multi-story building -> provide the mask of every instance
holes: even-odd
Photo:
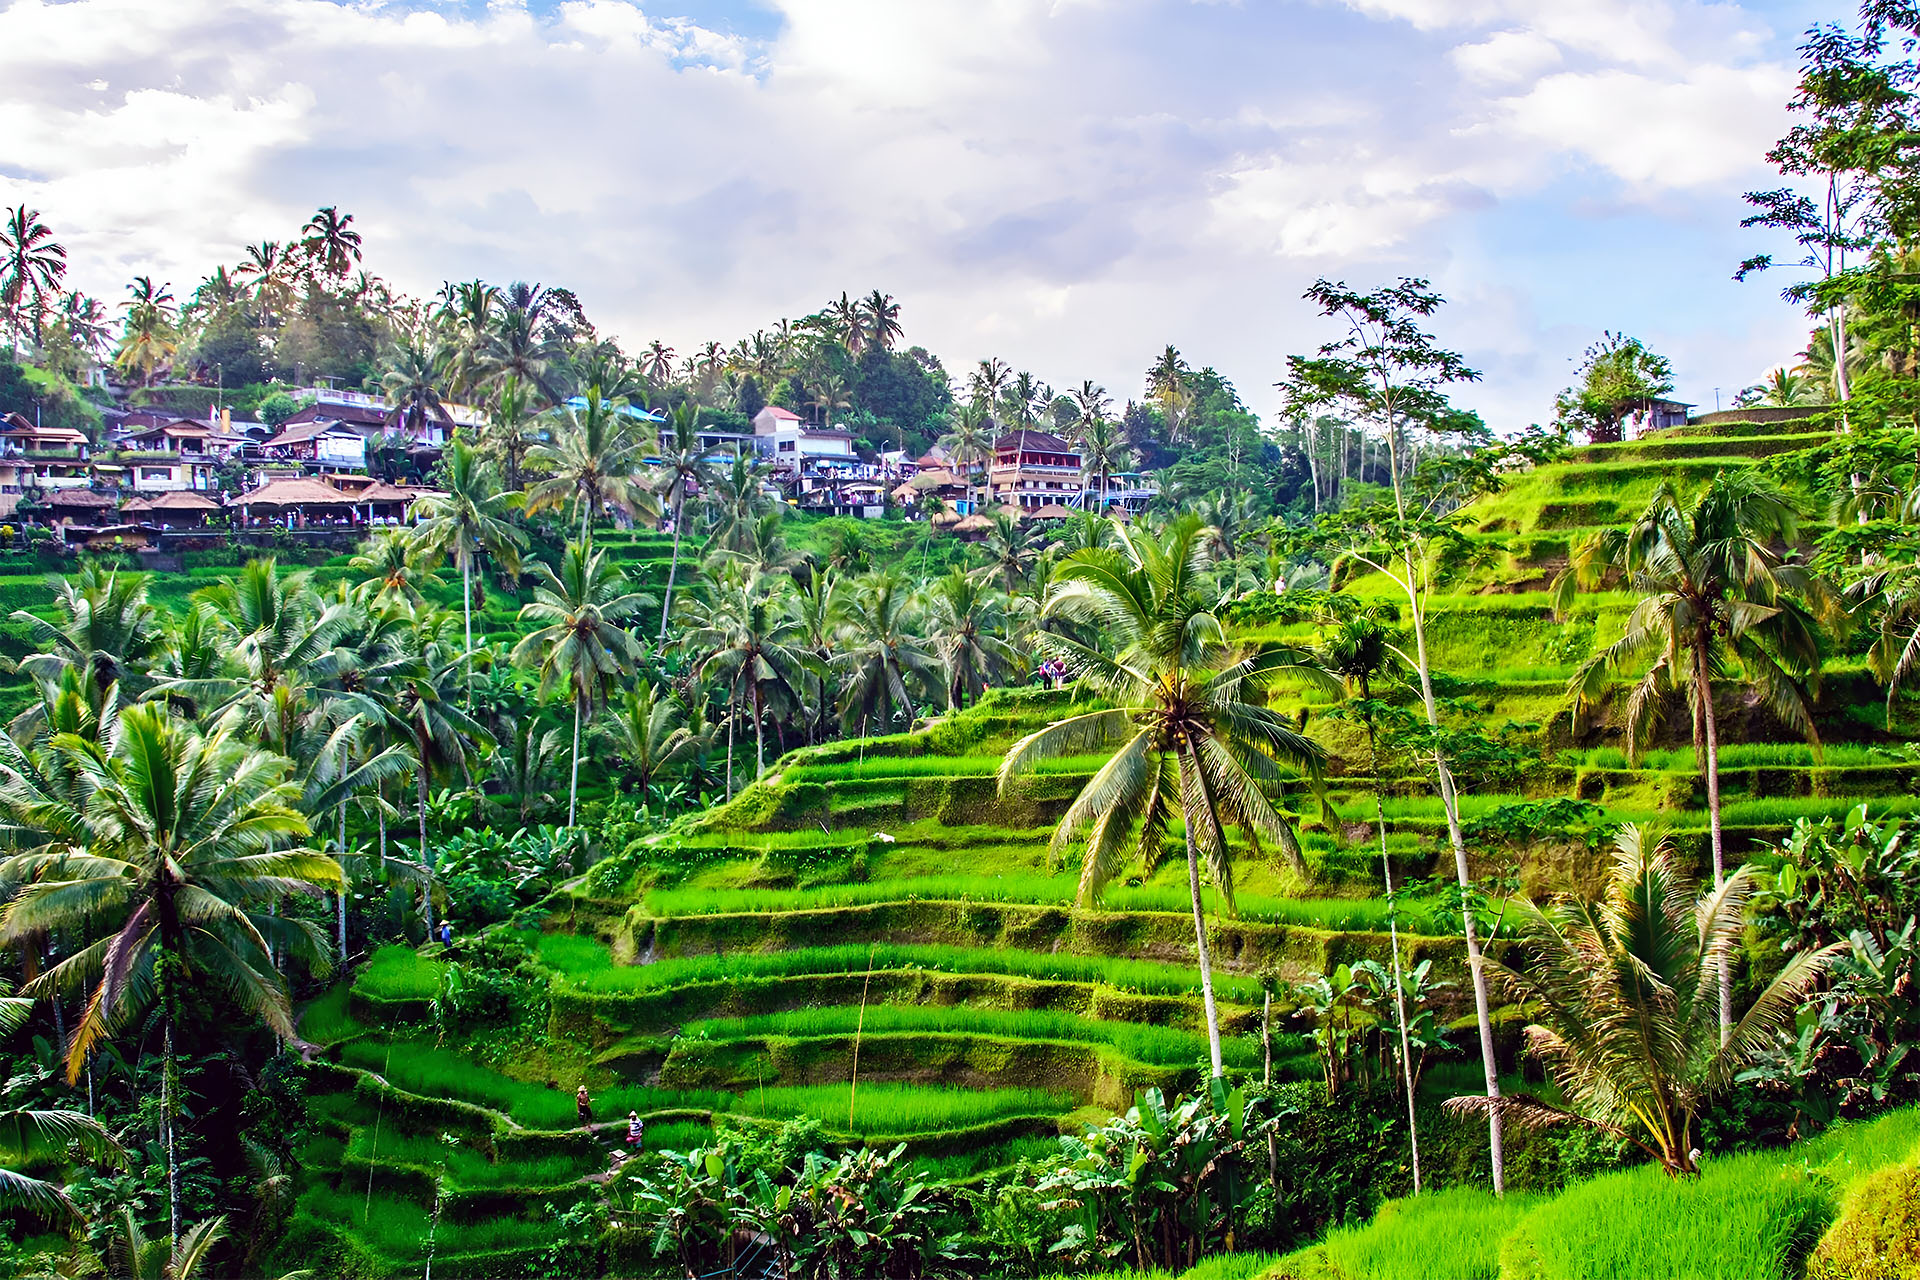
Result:
[[[217,487],[215,474],[222,458],[212,443],[214,427],[191,419],[175,419],[159,424],[123,429],[110,454],[97,460],[96,471],[115,476],[136,493],[148,495],[176,491],[206,491]]]
[[[1034,509],[1050,504],[1077,505],[1085,489],[1081,454],[1069,443],[1053,433],[1029,429],[1002,434],[995,442],[989,477],[990,492],[996,503]]]
[[[92,477],[89,442],[84,434],[76,429],[39,426],[17,412],[0,419],[0,492],[13,494],[91,487]]]

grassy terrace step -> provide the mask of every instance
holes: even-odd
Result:
[[[636,907],[625,923],[632,955],[689,956],[747,951],[785,951],[839,944],[932,943],[991,951],[1059,952],[1086,957],[1141,957],[1165,961],[1186,961],[1193,951],[1192,915],[1172,912],[1103,912],[1034,904],[917,902],[876,904],[791,912],[655,918]],[[1373,932],[1351,932],[1240,920],[1216,920],[1209,925],[1215,967],[1226,972],[1277,969],[1290,979],[1325,972],[1336,963],[1389,958],[1387,936]],[[1462,961],[1459,939],[1402,934],[1404,954],[1448,968]]]

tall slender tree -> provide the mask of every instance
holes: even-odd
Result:
[[[577,542],[568,544],[558,574],[543,564],[536,567],[534,599],[521,608],[521,620],[539,625],[515,646],[513,661],[537,669],[543,695],[563,689],[572,705],[574,718],[568,816],[569,827],[576,824],[581,735],[583,726],[609,694],[617,678],[631,668],[642,655],[641,645],[624,624],[642,608],[653,603],[650,597],[627,590],[626,578],[602,553]]]
[[[1325,753],[1265,700],[1283,677],[1328,686],[1332,683],[1306,655],[1280,645],[1234,643],[1217,614],[1219,595],[1209,576],[1202,527],[1193,517],[1180,517],[1160,540],[1133,530],[1119,530],[1120,548],[1074,552],[1057,569],[1047,611],[1104,623],[1111,643],[1096,647],[1050,631],[1036,636],[1041,651],[1064,662],[1111,706],[1066,717],[1013,744],[998,770],[1002,790],[1045,759],[1118,745],[1056,825],[1051,847],[1057,855],[1083,835],[1086,844],[1078,897],[1090,905],[1130,856],[1149,871],[1162,861],[1165,836],[1176,818],[1182,822],[1213,1075],[1224,1075],[1200,873],[1202,858],[1225,907],[1235,908],[1227,825],[1239,827],[1257,852],[1263,839],[1272,842],[1295,866],[1304,869],[1296,837],[1272,798],[1285,764],[1318,779]]]
[[[38,342],[45,312],[52,299],[59,294],[67,264],[67,254],[38,212],[21,205],[9,207],[4,224],[0,224],[0,308],[4,308],[12,345],[17,351],[27,316],[32,318],[35,337]]]
[[[468,701],[471,705],[473,639],[472,622],[474,565],[484,556],[492,558],[506,573],[518,575],[526,535],[511,519],[512,498],[502,490],[492,466],[474,448],[456,436],[443,453],[443,491],[423,497],[415,505],[416,522],[412,544],[421,567],[429,570],[450,555],[460,569],[465,627],[465,660]]]

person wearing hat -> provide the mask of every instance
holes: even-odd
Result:
[[[636,1110],[630,1110],[628,1122],[628,1132],[627,1143],[637,1151],[644,1151],[644,1123]]]
[[[576,1091],[576,1109],[580,1124],[583,1129],[591,1133],[592,1118],[589,1095],[586,1085],[581,1084]]]

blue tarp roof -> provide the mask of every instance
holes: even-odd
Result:
[[[632,404],[608,406],[616,411],[636,420],[658,423],[663,423],[667,420],[665,416],[631,405]],[[565,402],[567,407],[576,411],[585,411],[588,401],[582,396],[577,396]]]

